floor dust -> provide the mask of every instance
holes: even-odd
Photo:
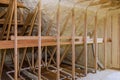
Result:
[[[95,74],[90,73],[85,77],[78,79],[76,80],[120,80],[120,71],[114,70],[108,70],[110,69],[102,71],[97,71],[97,73]]]

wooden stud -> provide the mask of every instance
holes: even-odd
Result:
[[[120,18],[120,14],[117,15],[119,16],[118,19],[119,30],[118,34],[120,35]],[[119,35],[119,48],[120,46],[120,37]],[[119,49],[119,58],[120,56],[120,47]],[[119,64],[120,64],[120,58],[119,60]],[[119,66],[119,67],[120,67],[120,66]]]
[[[18,55],[17,42],[17,0],[14,0],[14,17],[15,23],[14,21],[15,25],[14,28],[15,26],[14,31],[15,38],[14,43],[14,55],[15,61],[14,66],[15,70],[14,77],[15,80],[18,80]]]
[[[74,8],[73,6],[72,15],[72,80],[75,80],[75,17]]]
[[[88,59],[87,55],[88,57],[87,52],[87,23],[88,25],[87,20],[87,10],[89,7],[90,5],[91,7],[91,3],[92,4],[94,0],[92,1],[91,1],[89,5],[86,7],[85,12],[84,19],[85,17],[84,22],[84,47],[85,59],[85,75],[87,75],[87,65],[88,67],[87,62],[87,57]]]
[[[113,16],[111,14],[111,41],[113,37]],[[113,42],[111,42],[111,65],[112,67],[112,62],[113,56],[112,58],[113,52],[112,54],[113,50],[112,48],[113,46]]]
[[[60,80],[60,1],[58,2],[57,15],[57,20],[56,18],[57,22],[57,58],[56,56],[57,60],[56,58],[57,62],[57,80]]]
[[[95,65],[94,63],[95,67],[95,73],[97,71],[97,67],[98,57],[98,47],[97,43],[98,45],[97,40],[97,26],[98,28],[97,23],[97,13],[99,12],[96,12],[95,17],[95,24],[94,33],[94,37],[95,49],[94,48],[95,52],[94,50],[95,54]]]
[[[106,66],[104,66],[106,70],[107,65],[106,67],[107,63],[107,12],[106,15],[104,19],[104,64]]]
[[[85,60],[85,75],[87,75],[87,10],[86,8],[85,16],[85,20],[84,23],[85,21],[84,25],[85,23],[84,30],[84,48]]]
[[[38,80],[41,80],[41,58],[42,60],[41,55],[42,57],[41,53],[42,55],[41,46],[41,0],[39,0],[39,2],[38,7],[39,5],[38,10],[38,18],[39,16],[38,21],[38,26],[39,24],[38,29],[38,38],[39,36],[38,41]]]

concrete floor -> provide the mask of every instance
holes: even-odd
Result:
[[[115,70],[111,70],[107,69],[109,70],[99,71],[95,74],[90,74],[92,73],[88,74],[86,77],[84,77],[77,80],[120,80],[120,71]]]

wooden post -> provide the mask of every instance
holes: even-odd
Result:
[[[57,80],[60,80],[60,0],[58,3],[57,16]]]
[[[85,17],[84,26],[85,24],[84,29],[84,47],[85,59],[85,75],[87,75],[87,8],[85,13]]]
[[[98,28],[97,23],[97,13],[96,11],[95,20],[95,26],[94,33],[94,37],[95,49],[95,65],[94,63],[95,67],[95,73],[97,70],[97,66],[98,68],[97,64],[98,60],[98,50],[97,37],[97,26]]]
[[[72,80],[75,80],[75,19],[74,8],[73,6],[72,15]]]
[[[93,0],[92,0],[88,6],[86,7],[85,12],[85,17],[84,21],[85,19],[84,23],[84,27],[85,25],[84,30],[84,47],[85,59],[85,75],[87,75],[87,65],[88,67],[87,62],[87,57],[88,59],[87,55],[88,57],[87,52],[87,8],[88,10],[89,6],[91,6],[91,4],[95,1]]]
[[[113,42],[112,38],[113,38],[113,33],[112,35],[113,31],[113,16],[111,14],[111,39]],[[112,51],[113,53],[112,45],[113,47],[113,43],[112,41],[111,44],[111,67],[112,65],[112,53],[113,55]]]
[[[106,70],[107,60],[107,12],[104,19],[104,66]]]
[[[120,20],[120,14],[118,14],[118,20],[119,30],[118,34],[120,34],[120,22],[119,24]],[[119,37],[119,49],[120,47],[120,35]],[[119,50],[119,58],[120,56],[120,48]],[[119,64],[120,64],[120,58],[119,60]],[[119,67],[120,67],[120,66],[119,66]]]
[[[42,55],[41,51],[42,53],[41,48],[41,0],[39,0],[40,2],[39,1],[38,12],[38,38],[39,36],[38,41],[38,80],[41,80],[41,53]]]
[[[14,21],[15,25],[13,26],[15,26],[14,30],[15,28],[14,33],[15,37],[14,44],[14,55],[15,61],[14,65],[15,71],[14,76],[15,80],[18,80],[18,55],[17,50],[18,52],[17,45],[17,0],[14,0],[14,19],[15,23]]]

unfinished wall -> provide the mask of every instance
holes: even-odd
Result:
[[[109,9],[107,8],[102,8],[104,9],[100,9],[97,16],[98,16],[98,24],[97,22],[98,27],[98,31],[97,33],[99,38],[102,37],[104,38],[104,21],[106,17],[107,17],[107,32],[108,30],[107,36],[108,38],[112,38],[113,41],[111,45],[111,43],[107,43],[107,59],[108,59],[107,63],[108,67],[111,67],[118,68],[119,62],[119,39],[118,34],[119,30],[118,21],[118,14],[114,14],[120,12],[120,10],[114,11],[116,10],[110,11],[106,11]],[[87,1],[82,3],[77,3],[77,4],[72,1],[66,0],[62,0],[60,4],[60,19],[61,33],[63,30],[62,36],[71,36],[72,31],[71,20],[71,11],[74,5],[75,13],[76,31],[76,35],[83,36],[84,30],[84,19],[85,9],[88,5],[91,2]],[[45,35],[45,33],[49,25],[52,25],[52,29],[50,30],[50,34],[48,35],[56,35],[56,15],[57,7],[58,3],[57,0],[44,0],[43,3],[43,8],[42,13],[44,13],[43,20],[45,21],[44,26],[45,30],[44,28],[43,34]],[[87,20],[88,36],[89,36],[94,33],[95,21],[94,22],[95,18],[96,12],[99,8],[99,6],[92,6],[94,7],[89,7],[87,11]],[[76,46],[76,57],[81,53],[82,53],[81,57],[78,62],[79,64],[83,64],[84,62],[84,52],[80,52],[83,50],[82,45],[80,46]],[[88,62],[89,66],[93,66],[95,64],[91,62],[95,61],[94,60],[92,52],[92,48],[90,44],[88,47]],[[99,55],[99,59],[102,64],[104,64],[104,44],[99,44],[99,49],[98,51]],[[71,49],[69,49],[69,52],[68,59],[71,60]],[[63,46],[61,46],[61,57],[65,47]],[[113,18],[111,22],[111,17]],[[110,46],[113,45],[112,47]],[[107,16],[106,15],[107,12]]]
[[[71,11],[74,5],[75,5],[74,9],[75,9],[76,34],[78,37],[78,35],[83,36],[84,28],[84,15],[86,6],[89,4],[89,1],[84,3],[76,3],[78,4],[74,3],[79,0],[61,0],[60,6],[61,6],[60,24],[61,28],[61,33],[63,30],[63,34],[62,32],[61,35],[66,36],[71,36],[72,32],[71,20]],[[118,19],[118,15],[114,14],[110,14],[111,11],[110,11],[107,18],[108,20],[108,24],[107,28],[108,32],[108,38],[112,38],[113,42],[112,43],[113,46],[111,48],[111,43],[108,43],[108,52],[107,50],[108,58],[108,67],[120,68],[119,67],[120,63],[119,58],[120,60],[119,49],[119,30]],[[46,35],[46,33],[48,26],[52,25],[52,28],[49,33],[49,35],[56,35],[56,14],[57,10],[58,0],[43,0],[42,3],[42,23],[43,31],[42,35]],[[95,25],[94,20],[96,10],[100,7],[98,6],[94,6],[96,7],[89,7],[87,13],[88,13],[87,17],[88,27],[88,33],[89,37],[93,32],[94,34],[94,29]],[[98,17],[98,37],[103,37],[104,33],[104,18],[107,16],[105,15],[106,11],[105,9],[101,9],[99,12]],[[37,4],[37,1],[39,0],[20,0],[32,11],[34,9]],[[79,45],[81,46],[76,46],[76,56],[77,56],[81,53],[82,53],[81,57],[77,63],[82,64],[83,64],[84,56],[84,52],[82,52],[83,48],[83,45]],[[91,67],[93,65],[94,57],[93,59],[92,48],[90,44],[88,47],[88,63]],[[103,44],[99,44],[99,52],[98,50],[99,55],[99,59],[104,65],[104,49]],[[64,50],[65,46],[61,46],[61,56]],[[70,48],[68,58],[71,59],[71,53]],[[113,11],[113,13],[120,13],[117,11]],[[111,15],[112,17],[112,23],[114,24],[111,24]],[[113,26],[111,29],[111,25]]]

